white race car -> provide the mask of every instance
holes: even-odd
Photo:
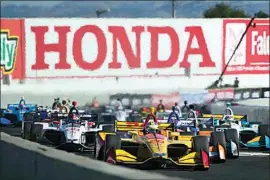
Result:
[[[55,146],[59,149],[74,151],[92,150],[94,144],[95,134],[99,131],[108,131],[108,128],[115,128],[110,124],[98,124],[98,114],[81,114],[77,116],[73,115],[72,117],[69,117],[68,114],[58,113],[52,113],[50,119],[46,119],[40,120],[38,113],[34,115],[29,115],[25,117],[25,121],[23,123],[23,138],[38,142],[44,144],[49,144]]]

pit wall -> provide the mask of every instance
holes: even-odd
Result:
[[[1,43],[1,58],[2,74],[9,76],[9,86],[5,85],[1,86],[2,91],[22,91],[30,90],[34,92],[53,91],[89,91],[104,93],[108,90],[117,92],[134,91],[169,91],[176,88],[205,88],[218,78],[236,46],[250,19],[122,19],[112,18],[108,19],[82,18],[55,18],[1,19]],[[232,84],[236,76],[240,79],[240,87],[269,87],[269,19],[257,19],[253,22],[257,25],[250,28],[227,69],[223,79],[225,84]],[[2,83],[8,79],[2,76]]]
[[[46,179],[55,180],[64,179],[68,180],[81,179],[108,179],[112,180],[153,179],[161,180],[170,178],[171,179],[177,179],[175,178],[161,175],[153,172],[149,173],[117,166],[113,166],[108,164],[85,157],[65,152],[44,146],[31,142],[0,132],[0,172],[2,180],[24,179],[31,180],[48,180]],[[183,178],[176,178],[180,180]]]

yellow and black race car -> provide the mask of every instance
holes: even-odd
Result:
[[[186,136],[180,137],[178,132],[173,132],[173,124],[157,124],[155,117],[152,121],[147,119],[144,123],[132,122],[123,122],[115,121],[115,128],[114,132],[98,132],[97,135],[95,145],[95,158],[113,164],[140,168],[144,169],[173,168],[186,168],[190,167],[196,169],[205,170],[209,170],[209,145],[208,138],[205,136],[186,137]],[[153,125],[157,129],[151,132],[148,128]]]

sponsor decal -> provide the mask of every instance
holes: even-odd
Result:
[[[264,94],[264,98],[269,98],[269,91],[265,91]]]
[[[250,90],[244,90],[242,96],[243,99],[249,99],[250,97]]]
[[[230,63],[226,71],[226,74],[269,74],[269,40],[270,42],[269,30],[270,28],[269,19],[255,19],[254,21],[255,25],[250,27],[245,36],[243,40]],[[223,68],[224,68],[229,59],[237,45],[248,24],[250,20],[248,19],[240,19],[232,20],[234,19],[224,20],[223,30],[224,35],[224,41]]]
[[[25,75],[25,53],[24,48],[25,44],[24,37],[24,20],[14,19],[7,19],[1,18],[0,45],[0,54],[1,70],[1,74],[4,75],[12,75],[12,79],[24,79]]]
[[[234,97],[234,90],[233,88],[229,88],[227,89],[209,89],[208,92],[208,96],[209,100],[213,100],[211,99],[216,98],[218,100],[233,99]]]
[[[2,30],[1,28],[0,36],[1,40],[0,47],[0,58],[1,66],[4,75],[12,73],[15,67],[16,56],[17,54],[18,40],[18,36],[10,36],[10,33],[8,29],[6,30]]]
[[[242,93],[240,92],[238,92],[234,94],[234,99],[236,100],[240,100],[241,98]]]
[[[251,94],[251,98],[257,99],[255,98],[261,98],[261,89],[251,89],[252,93]]]
[[[26,22],[27,52],[27,56],[32,57],[29,62],[29,77],[40,78],[77,78],[128,76],[168,76],[175,75],[184,76],[184,69],[190,67],[193,75],[219,74],[221,62],[215,62],[220,59],[221,51],[221,40],[213,42],[213,38],[220,38],[221,32],[222,22],[208,20],[196,21],[196,26],[194,26],[193,20],[188,20],[176,21],[168,26],[167,20],[160,20],[146,19],[138,21],[136,20],[125,20],[119,25],[119,20],[113,19],[103,20],[77,19],[72,20],[68,19],[68,23],[63,23],[64,19],[54,19],[54,21],[47,19],[42,20],[28,19]],[[208,27],[216,25],[215,30]]]

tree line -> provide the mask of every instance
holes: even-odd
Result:
[[[258,12],[252,15],[247,14],[244,10],[238,8],[234,8],[229,5],[225,3],[219,3],[212,7],[211,7],[203,12],[203,17],[206,18],[249,18],[254,16],[256,18],[269,18],[269,14],[266,13],[262,11],[258,11]]]

